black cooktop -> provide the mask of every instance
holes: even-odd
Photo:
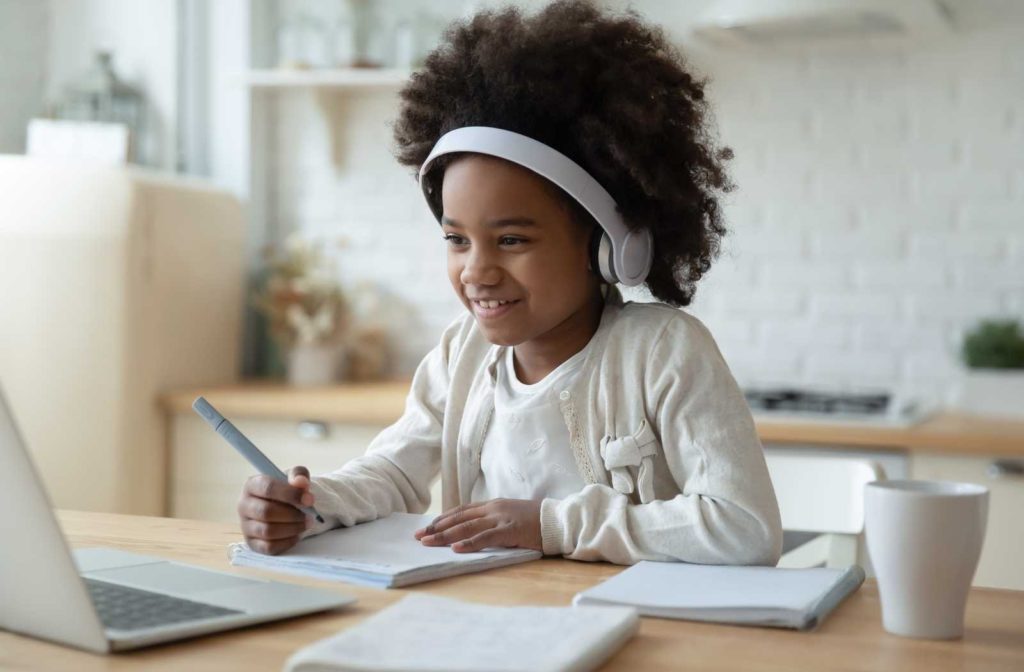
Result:
[[[768,388],[764,389],[748,389],[743,392],[752,411],[777,412],[797,412],[833,414],[886,415],[889,411],[892,396],[887,393],[856,393],[812,391],[793,388]]]

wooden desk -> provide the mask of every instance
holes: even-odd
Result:
[[[98,656],[0,631],[0,670],[169,670],[173,671],[280,670],[285,659],[297,648],[349,626],[401,598],[407,592],[418,591],[495,604],[568,605],[574,593],[622,570],[619,566],[551,559],[430,583],[410,589],[388,591],[288,577],[228,566],[225,545],[240,538],[234,526],[228,524],[64,511],[60,519],[74,547],[104,545],[142,553],[148,553],[242,574],[259,575],[319,586],[356,595],[360,600],[352,608],[110,656]],[[869,581],[831,616],[818,631],[807,633],[643,618],[639,634],[609,662],[605,669],[637,671],[658,670],[782,671],[839,669],[880,671],[1005,670],[1018,672],[1024,668],[1024,592],[973,588],[968,605],[966,637],[959,641],[918,641],[890,635],[882,631],[876,586]]]

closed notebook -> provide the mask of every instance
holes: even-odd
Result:
[[[629,568],[598,585],[575,595],[574,605],[634,605],[642,615],[668,618],[802,629],[814,628],[844,599],[863,583],[865,572],[857,565],[843,569],[816,568],[804,569],[788,569],[765,567],[719,566],[643,561]]]
[[[618,607],[503,607],[478,604],[424,594],[411,594],[395,604],[334,636],[321,640],[299,650],[288,659],[284,669],[290,672],[360,671],[367,672],[416,671],[475,672],[579,672],[596,669],[626,643],[637,631],[639,620],[635,609]]]
[[[525,549],[485,549],[479,552],[456,553],[448,547],[426,547],[412,536],[416,530],[427,525],[434,517],[430,515],[396,513],[387,517],[351,527],[335,529],[303,540],[284,553],[274,556],[257,553],[243,543],[230,544],[229,555],[232,564],[273,570],[299,575],[384,588],[392,588],[534,560],[541,557],[541,552]]]

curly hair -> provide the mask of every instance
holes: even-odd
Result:
[[[558,0],[529,17],[513,7],[484,12],[449,26],[440,44],[400,92],[401,110],[393,126],[398,163],[418,169],[438,139],[449,130],[469,125],[492,126],[527,135],[560,151],[584,168],[612,195],[627,226],[649,228],[654,240],[654,262],[645,284],[655,298],[675,306],[689,306],[698,282],[718,255],[724,234],[718,195],[734,189],[723,164],[732,157],[731,149],[716,147],[704,92],[705,80],[695,78],[687,69],[683,56],[668,42],[661,29],[646,24],[633,12],[613,16],[582,0]],[[433,192],[438,199],[444,166],[457,157],[448,155],[427,178],[435,181]]]

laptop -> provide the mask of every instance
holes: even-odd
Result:
[[[87,548],[70,553],[46,493],[25,448],[0,389],[0,599],[0,629],[36,637],[100,653],[127,650],[351,605],[356,599],[337,592],[251,578],[109,548]]]

